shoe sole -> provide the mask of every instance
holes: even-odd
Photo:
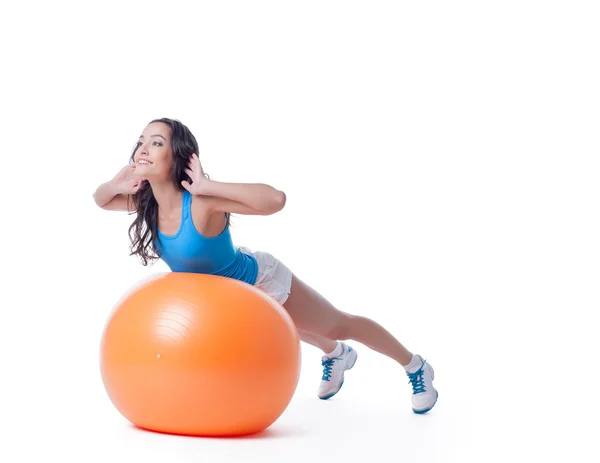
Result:
[[[436,391],[436,399],[432,406],[426,409],[421,410],[417,410],[413,409],[413,412],[416,414],[422,414],[426,413],[432,409],[436,404],[438,399],[439,394],[437,390]]]
[[[328,395],[323,397],[318,397],[322,400],[327,400],[329,399],[338,393],[341,389],[344,383],[344,377],[342,372],[342,381],[338,390]],[[346,371],[352,369],[356,362],[358,356],[356,350],[353,350],[354,356],[354,358],[350,366],[349,366],[344,370]]]

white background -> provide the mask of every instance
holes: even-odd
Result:
[[[599,461],[591,440],[598,435],[598,355],[597,329],[600,221],[598,211],[600,92],[600,9],[596,2],[520,1],[493,2],[287,1],[205,2],[7,2],[0,7],[2,210],[2,276],[0,460],[193,462],[202,461],[366,461],[512,461],[549,460]],[[178,118],[196,134],[205,171],[219,181],[268,183],[288,194],[285,210],[268,217],[233,216],[234,243],[271,252],[342,310],[374,318],[435,367],[440,402],[426,417],[411,414],[408,378],[395,362],[351,341],[361,355],[338,397],[320,402],[315,394],[321,374],[320,351],[303,344],[303,374],[290,407],[267,432],[249,439],[201,439],[148,433],[135,429],[112,407],[101,381],[98,362],[100,336],[111,309],[126,289],[147,275],[168,270],[163,263],[144,268],[129,252],[127,229],[133,217],[96,208],[92,192],[127,163],[132,147],[149,120],[161,117]]]

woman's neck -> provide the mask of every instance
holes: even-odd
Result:
[[[161,183],[152,182],[151,186],[153,194],[159,206],[159,211],[165,214],[169,214],[171,212],[181,208],[182,196],[183,192],[175,187],[171,181],[167,182]]]

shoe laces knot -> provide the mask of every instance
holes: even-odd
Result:
[[[409,378],[409,383],[411,383],[413,388],[413,394],[416,394],[425,392],[425,387],[423,375],[423,370],[426,361],[424,361],[420,368],[416,372],[412,373],[406,373]]]
[[[322,380],[329,381],[331,376],[332,368],[337,358],[329,358],[331,359],[322,360],[322,366],[324,367]]]

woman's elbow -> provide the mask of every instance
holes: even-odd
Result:
[[[274,197],[272,212],[270,213],[275,213],[280,211],[285,207],[286,201],[286,196],[284,192],[278,190],[276,195]]]

